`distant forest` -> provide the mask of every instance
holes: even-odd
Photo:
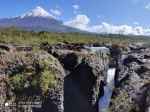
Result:
[[[39,32],[31,31],[27,31],[18,29],[11,27],[10,28],[4,29],[0,29],[0,43],[7,44],[26,44],[24,43],[33,44],[39,44],[43,42],[47,42],[51,44],[59,43],[63,42],[74,43],[90,43],[97,42],[108,43],[112,43],[120,45],[123,45],[124,43],[133,42],[145,42],[150,43],[150,37],[142,36],[127,35],[113,34],[100,34],[82,33],[52,33],[44,31]]]

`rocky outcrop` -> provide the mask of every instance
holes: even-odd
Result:
[[[75,53],[69,53],[63,58],[62,63],[64,64],[64,68],[69,69],[67,70],[71,70],[75,68],[78,63],[78,58]]]
[[[0,45],[0,49],[7,50],[5,51],[10,51],[10,47],[9,47],[6,45]]]
[[[68,74],[65,78],[64,89],[64,112],[73,112],[71,111],[78,112],[97,112],[98,110],[98,98],[102,96],[104,92],[103,88],[106,82],[107,74],[108,62],[109,58],[108,58],[110,55],[108,50],[94,52],[86,48],[81,44],[71,44],[65,43],[67,44],[49,45],[48,43],[44,43],[46,44],[41,45],[41,49],[42,49],[48,52],[57,58],[62,63],[63,67],[67,70],[69,70],[70,71],[65,73]]]
[[[59,63],[63,63],[64,65],[64,60],[66,57],[67,55],[67,58],[69,54],[73,54],[77,56],[78,58],[78,64],[81,63],[82,60],[84,56],[90,53],[90,50],[84,49],[83,48],[80,52],[71,50],[58,49],[60,50],[56,49],[53,49],[50,54],[51,54],[55,57],[61,62]]]
[[[82,42],[81,44],[77,43],[72,43],[68,44],[70,43],[66,43],[52,44],[47,43],[49,42],[45,42],[40,45],[40,49],[44,50],[50,53],[54,51],[52,50],[69,50],[76,51],[80,52],[82,50],[80,49],[85,49],[84,46],[84,45]]]
[[[138,47],[131,45],[133,46],[126,46],[122,48],[118,49],[118,52],[117,65],[115,77],[115,88],[112,97],[111,101],[111,105],[110,110],[116,112],[145,112],[148,108],[149,106],[147,105],[149,101],[147,99],[149,95],[150,81],[150,48],[146,47],[142,47],[138,48]]]
[[[44,112],[62,112],[64,111],[63,102],[64,101],[63,96],[63,87],[64,81],[63,83],[63,78],[65,75],[64,70],[58,61],[51,55],[45,52],[38,51],[36,52],[27,52],[29,53],[22,52],[6,53],[5,55],[1,55],[0,57],[1,61],[0,66],[0,88],[1,86],[0,93],[0,104],[5,105],[7,106],[4,108],[0,108],[0,111],[5,111],[9,112],[18,111],[23,111]],[[14,105],[15,103],[15,106],[11,106],[9,105]]]
[[[0,55],[0,89],[1,87],[0,94],[0,103],[7,106],[4,108],[0,108],[0,111],[22,111],[45,112],[98,112],[98,100],[104,93],[103,87],[106,83],[109,57],[110,54],[108,48],[100,51],[94,52],[88,49],[84,48],[83,44],[67,44],[69,43],[54,45],[49,45],[48,43],[44,43],[40,46],[41,50],[34,49],[35,46],[30,45],[24,46],[14,46],[15,50],[11,52],[6,51]],[[10,105],[14,105],[13,107]]]
[[[1,56],[2,52],[7,51],[7,52],[11,52],[16,49],[14,48],[16,47],[11,46],[13,45],[0,44],[0,54]]]
[[[64,112],[98,112],[98,97],[102,95],[103,95],[103,89],[104,83],[106,83],[107,76],[108,64],[109,50],[105,49],[107,50],[96,51],[98,52],[93,52],[85,57],[82,61],[70,74],[65,77],[64,82]]]
[[[15,48],[16,46],[16,51],[32,51],[34,47],[35,48],[37,47],[29,44],[23,44],[21,45],[16,45]]]
[[[67,74],[80,63],[81,63],[81,62],[84,57],[85,56],[91,52],[91,50],[86,48],[85,48],[83,44],[77,44],[79,43],[74,44],[64,43],[53,45],[51,45],[46,42],[44,44],[43,42],[40,46],[40,49],[46,51],[52,55],[59,60],[59,62],[63,65],[64,69],[66,69],[67,72],[65,73]]]
[[[145,107],[145,112],[150,112],[150,88],[149,88],[146,95],[147,96],[146,101],[146,106],[145,104],[146,109]]]

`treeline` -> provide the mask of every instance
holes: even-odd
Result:
[[[43,42],[56,43],[64,42],[73,43],[86,43],[101,42],[108,43],[123,44],[129,42],[150,42],[150,37],[142,36],[127,35],[113,34],[100,34],[76,33],[52,33],[44,31],[38,32],[32,31],[28,31],[17,29],[12,27],[10,28],[4,29],[0,29],[0,43],[9,44],[22,44],[26,43],[33,44],[39,44]]]

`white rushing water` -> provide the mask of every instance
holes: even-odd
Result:
[[[109,98],[110,100],[113,91],[114,83],[115,68],[110,68],[108,69],[107,80],[107,84],[104,88],[104,96],[99,99],[99,112],[103,112],[103,109],[107,109],[108,108],[110,103]],[[89,48],[93,51],[96,51],[105,49],[109,49],[105,47],[87,47],[85,48]]]
[[[107,81],[107,86],[104,87],[104,96],[99,99],[99,112],[103,112],[103,109],[107,109],[108,108],[110,103],[109,98],[110,100],[113,90],[114,84],[114,80],[115,68],[111,68],[108,70]]]
[[[91,47],[89,48],[93,51],[96,51],[105,49],[109,49],[105,47]]]

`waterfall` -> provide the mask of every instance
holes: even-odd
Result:
[[[107,84],[104,88],[104,96],[102,96],[99,100],[99,112],[103,112],[103,109],[107,109],[108,108],[110,103],[109,98],[110,100],[113,91],[114,83],[115,68],[110,68],[108,69],[107,80]],[[105,47],[87,47],[85,48],[89,48],[93,51],[96,51],[105,49],[109,49]]]
[[[104,88],[104,96],[102,96],[99,100],[99,112],[103,112],[103,109],[107,109],[108,108],[110,103],[109,98],[110,100],[113,91],[114,81],[115,68],[109,68],[108,71],[107,80],[107,84]]]

